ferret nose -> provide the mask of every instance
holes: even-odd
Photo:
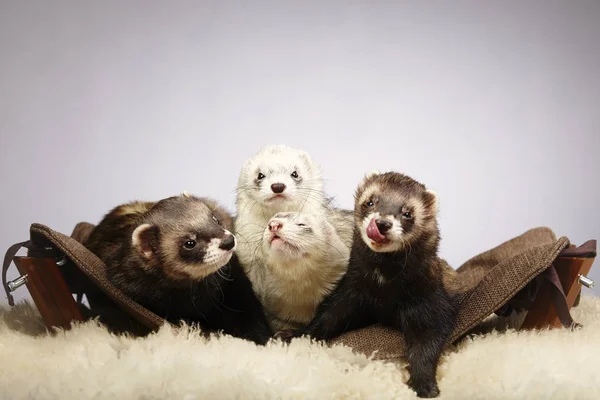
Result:
[[[286,186],[285,184],[281,183],[275,183],[271,185],[271,188],[273,192],[279,194],[283,192],[285,190]]]
[[[376,224],[378,229],[379,229],[380,233],[384,234],[385,233],[392,227],[392,223],[387,220],[376,220]]]
[[[275,232],[281,229],[282,225],[282,223],[278,221],[271,221],[268,225],[269,231],[274,232]]]
[[[235,245],[235,238],[233,235],[229,235],[224,238],[223,238],[219,247],[220,249],[225,250],[227,251],[232,249]]]

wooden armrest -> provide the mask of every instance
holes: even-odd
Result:
[[[569,310],[578,303],[579,298],[582,286],[580,282],[580,276],[586,277],[590,270],[595,259],[595,241],[594,244],[594,251],[583,252],[585,244],[579,248],[581,256],[571,256],[571,254],[576,254],[576,247],[572,246],[555,260],[554,265],[567,300]],[[551,289],[548,282],[544,282],[540,288],[536,297],[521,326],[521,329],[534,329],[562,327],[562,325],[551,300]]]
[[[24,257],[14,257],[14,262],[21,276],[26,276],[26,286],[33,300],[43,319],[45,325],[52,331],[54,327],[58,327],[69,330],[72,320],[83,321],[82,315],[55,261],[50,258]]]

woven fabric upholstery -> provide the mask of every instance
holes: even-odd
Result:
[[[84,243],[87,239],[93,230],[95,226],[95,225],[85,222],[79,222],[75,227],[71,235],[71,237],[80,243]]]
[[[460,308],[457,321],[450,342],[453,342],[505,304],[534,278],[550,266],[560,253],[569,246],[569,240],[565,237],[557,238],[549,228],[535,228],[490,250],[468,260],[457,270],[456,281],[451,288],[458,297]],[[156,329],[165,322],[162,318],[141,306],[126,296],[108,281],[106,275],[106,267],[102,261],[82,245],[94,226],[84,222],[77,225],[70,237],[55,231],[44,225],[34,223],[30,229],[33,240],[38,242],[46,240],[62,252],[115,302],[123,309],[149,328]],[[370,355],[375,352],[374,358],[392,360],[402,357],[404,347],[402,335],[399,331],[378,325],[375,325],[345,333],[329,341],[330,344],[341,342],[364,354]]]

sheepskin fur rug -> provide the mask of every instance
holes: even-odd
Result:
[[[257,347],[252,343],[229,337],[205,339],[193,330],[165,328],[147,337],[138,339],[110,334],[95,322],[77,324],[70,330],[51,335],[46,332],[35,309],[26,302],[13,308],[0,310],[0,399],[348,399],[417,399],[415,393],[406,386],[407,374],[404,365],[372,360],[341,345],[329,348],[304,338],[294,340],[289,346],[275,341],[264,347]],[[585,326],[573,332],[563,329],[524,332],[514,331],[520,318],[504,319],[491,317],[473,334],[447,351],[438,370],[441,399],[600,399],[600,298],[583,297],[579,306],[573,309],[572,315]]]

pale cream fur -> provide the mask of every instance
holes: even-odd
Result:
[[[146,212],[156,203],[153,202],[136,201],[123,205],[116,210],[116,216],[131,214],[142,214]]]
[[[339,237],[334,228],[322,214],[278,213],[268,222],[282,225],[277,232],[272,232],[266,227],[263,234],[263,257],[266,261],[263,284],[258,287],[257,294],[263,305],[270,324],[274,331],[292,328],[296,329],[308,324],[313,317],[317,306],[334,288],[347,269],[349,250]],[[278,242],[269,243],[273,234],[279,235]],[[306,232],[303,228],[309,228],[312,232]],[[296,226],[301,222],[305,227]]]
[[[330,221],[349,249],[352,238],[352,218],[338,215],[326,198],[320,167],[305,151],[284,145],[271,145],[262,148],[245,162],[238,178],[236,205],[237,214],[235,220],[234,233],[238,241],[237,254],[240,262],[251,282],[255,292],[264,292],[266,270],[262,267],[266,261],[261,250],[263,232],[269,220],[278,212],[327,213]],[[277,198],[270,188],[273,183],[281,183],[285,185],[284,198]],[[259,173],[265,176],[259,182],[257,178]],[[295,171],[300,179],[291,176]]]
[[[371,360],[340,345],[329,348],[303,338],[293,340],[289,347],[277,342],[261,347],[244,340],[227,337],[208,341],[186,329],[179,331],[166,327],[146,338],[136,339],[111,335],[93,322],[76,325],[72,330],[52,336],[46,335],[37,312],[26,304],[21,304],[10,311],[0,310],[0,399],[123,399],[217,399],[221,400],[238,399],[417,399],[415,393],[406,386],[407,373],[395,364]],[[493,318],[484,326],[484,333],[465,340],[445,354],[438,370],[441,399],[507,400],[518,399],[566,399],[591,400],[600,398],[600,387],[597,383],[600,366],[600,298],[584,296],[580,305],[572,310],[572,316],[585,327],[573,332],[563,329],[547,331],[520,332],[509,329],[504,332],[490,331],[492,327],[504,329],[504,319]],[[518,324],[519,318],[513,318],[508,325]]]

